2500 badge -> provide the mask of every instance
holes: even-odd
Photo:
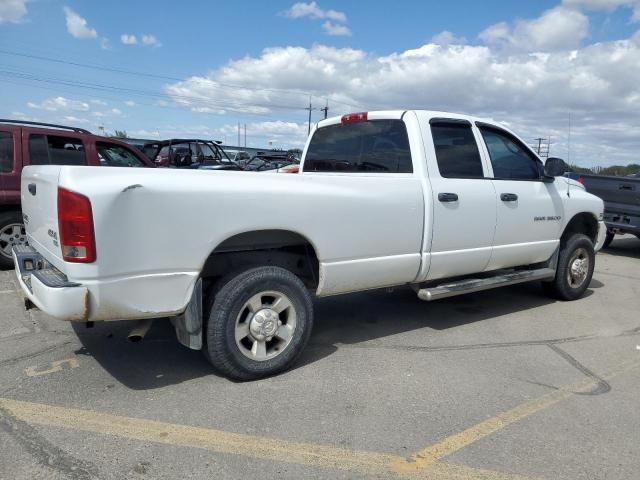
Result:
[[[538,217],[534,217],[534,222],[547,221],[559,221],[561,220],[561,216],[536,216]]]

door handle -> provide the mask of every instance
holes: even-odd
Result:
[[[439,193],[438,195],[438,199],[439,201],[444,203],[449,202],[454,202],[458,201],[458,195],[455,193]]]
[[[509,193],[502,193],[500,196],[501,200],[504,202],[513,202],[518,200],[518,198],[517,194]]]
[[[35,188],[37,188],[35,183],[30,183],[28,186],[28,191],[34,196],[36,195],[37,189]]]
[[[631,185],[620,184],[619,187],[620,190],[628,190],[630,191],[636,189]]]

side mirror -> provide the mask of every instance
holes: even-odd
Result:
[[[569,167],[565,161],[559,158],[551,157],[546,160],[544,170],[546,175],[550,177],[557,177],[562,176],[570,170]]]

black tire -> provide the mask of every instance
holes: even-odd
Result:
[[[575,300],[583,296],[591,281],[593,275],[595,260],[595,253],[592,241],[586,236],[582,234],[574,234],[561,245],[556,273],[554,280],[550,282],[543,282],[543,287],[546,294],[556,299],[568,301]],[[581,279],[579,284],[570,280],[570,271],[571,265],[576,260],[575,255],[579,257],[583,257],[588,260],[588,264],[585,269],[585,277]]]
[[[246,381],[275,375],[291,367],[302,352],[308,342],[313,326],[313,307],[311,295],[300,279],[284,268],[268,266],[256,268],[239,273],[223,285],[216,293],[208,318],[206,328],[205,356],[217,371],[234,380]],[[269,306],[261,300],[270,298],[268,292],[279,292],[288,302],[293,310],[287,310],[277,314],[278,322],[282,321],[286,325],[290,318],[294,318],[293,331],[287,344],[280,347],[285,341],[273,334],[272,341],[265,341],[267,356],[259,361],[248,357],[250,344],[255,341],[252,333],[237,344],[236,339],[236,326],[242,317],[249,319],[241,324],[251,325],[256,312],[248,310],[247,303],[252,297],[259,296],[262,305],[261,310]]]
[[[607,231],[604,243],[603,244],[603,248],[608,248],[614,239],[615,235],[615,233],[610,231]]]
[[[25,237],[23,220],[21,212],[17,211],[8,211],[6,212],[0,212],[0,237],[6,228],[13,224],[17,224],[22,225],[21,232],[21,238]],[[14,267],[13,259],[11,255],[6,253],[5,248],[11,248],[11,245],[7,241],[0,238],[0,269],[10,269]]]

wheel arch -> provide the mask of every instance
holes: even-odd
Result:
[[[319,262],[316,246],[305,236],[297,232],[286,229],[268,229],[264,230],[251,230],[235,234],[220,242],[211,252],[205,260],[200,275],[206,280],[214,280],[232,273],[259,266],[279,266],[288,270],[300,277],[307,287],[317,289],[319,278]]]
[[[561,236],[561,242],[564,243],[573,234],[580,233],[585,235],[593,242],[594,246],[597,242],[598,232],[598,221],[595,215],[589,212],[581,212],[573,216],[566,226]]]

